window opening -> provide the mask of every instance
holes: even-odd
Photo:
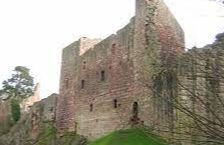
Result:
[[[84,61],[83,64],[83,69],[87,68],[86,67],[86,61]]]
[[[117,100],[118,99],[114,99],[114,103],[113,101],[114,105],[114,108],[117,108],[118,107]]]
[[[93,104],[90,104],[90,112],[94,111],[93,110]]]
[[[65,85],[67,89],[69,86],[69,79],[67,77],[65,80]]]
[[[81,83],[81,88],[83,89],[85,86],[85,80],[82,80]]]
[[[133,104],[133,118],[138,118],[138,104],[139,103],[135,102]]]
[[[112,43],[112,48],[115,48],[116,46],[115,42],[113,45]]]
[[[105,71],[101,71],[101,81],[105,81]]]

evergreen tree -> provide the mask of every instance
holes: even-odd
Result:
[[[18,66],[14,68],[14,73],[13,73],[11,78],[5,81],[3,81],[3,87],[2,92],[3,92],[9,95],[10,97],[19,99],[23,99],[28,97],[32,95],[33,95],[34,85],[33,77],[30,75],[29,70],[28,68],[22,66]]]

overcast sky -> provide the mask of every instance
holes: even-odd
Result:
[[[130,18],[134,15],[135,0],[0,0],[0,82],[10,77],[11,73],[15,66],[25,66],[31,69],[31,72],[34,77],[36,82],[40,82],[41,86],[41,94],[43,98],[52,93],[58,92],[60,71],[61,53],[62,49],[80,37],[84,36],[92,38],[104,38],[113,33],[114,33],[128,23]],[[186,41],[186,46],[190,48],[195,45],[199,47],[212,42],[216,34],[224,31],[224,7],[208,0],[165,0],[165,1],[172,11],[185,31]]]

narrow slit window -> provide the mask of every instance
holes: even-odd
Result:
[[[118,99],[114,99],[113,103],[115,104],[113,104],[115,109],[116,108],[118,107],[117,100]]]
[[[65,80],[65,87],[68,88],[69,86],[69,79],[67,77]]]
[[[90,112],[94,111],[93,110],[93,104],[90,104]]]
[[[138,102],[134,102],[133,105],[133,116],[134,118],[138,118],[138,110],[139,110],[138,106]]]
[[[115,54],[116,44],[112,44],[112,49],[111,50],[112,54]]]
[[[86,67],[86,61],[84,61],[83,64],[83,69],[87,68]]]
[[[101,71],[101,81],[105,81],[105,71]]]
[[[81,83],[81,88],[83,89],[85,86],[85,80],[82,80]]]

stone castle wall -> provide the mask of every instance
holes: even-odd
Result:
[[[34,90],[34,94],[31,96],[23,100],[20,105],[21,107],[21,112],[23,113],[27,113],[31,107],[32,105],[33,107],[33,104],[40,101],[41,100],[40,97],[41,99],[40,94],[40,85],[41,84],[37,83]]]
[[[202,116],[201,120],[206,126],[207,122],[211,128],[215,130],[224,130],[219,125],[221,120],[221,125],[224,120],[224,86],[224,38],[224,34],[219,34],[216,41],[212,44],[206,46],[202,48],[194,48],[179,57],[178,64],[178,93],[178,97],[184,107],[191,111],[192,116]],[[203,137],[203,131],[197,126],[195,124],[191,117],[188,116],[180,111],[178,111],[178,121],[179,127],[184,128],[191,132],[192,138],[196,140],[201,138],[201,140],[205,140],[205,137]],[[207,131],[206,135],[204,135],[209,137],[210,133],[212,137],[212,132]],[[204,124],[200,124],[201,128],[202,128],[206,131]],[[224,135],[221,132],[220,135]],[[190,129],[187,127],[192,127]],[[185,121],[188,120],[188,122]]]
[[[21,116],[20,120],[11,126],[10,130],[7,130],[7,132],[3,132],[3,134],[1,134],[3,130],[1,125],[5,125],[7,124],[2,124],[2,116],[0,116],[0,145],[30,145],[32,144],[41,145],[45,144],[50,145],[56,145],[60,144],[56,138],[55,124],[55,120],[56,104],[58,95],[56,94],[52,94],[47,98],[35,103],[30,107],[28,112],[27,112]],[[7,101],[3,103],[5,104],[0,104],[0,112],[1,114],[2,107],[6,105],[7,105]],[[11,111],[5,110],[6,112],[10,112]],[[9,108],[10,106],[10,99],[9,101]],[[8,121],[6,123],[10,121],[8,119]]]
[[[4,134],[4,133],[8,132],[12,125],[11,116],[11,108],[10,101],[1,102],[0,100],[0,135]]]
[[[12,118],[11,111],[11,100],[13,100],[9,97],[6,98],[8,99],[0,99],[0,135],[4,134],[2,133],[7,133],[10,129],[15,123]],[[22,116],[27,113],[28,113],[30,109],[33,104],[40,101],[39,90],[39,84],[37,84],[37,86],[35,88],[34,95],[29,97],[28,98],[23,100],[20,104],[21,112]]]
[[[141,123],[150,126],[157,122],[157,113],[152,111],[154,106],[151,98],[147,95],[151,93],[145,89],[140,79],[144,78],[144,70],[146,65],[161,65],[169,60],[174,60],[169,55],[169,59],[162,60],[163,54],[175,54],[183,51],[184,43],[184,38],[182,30],[164,3],[160,0],[136,0],[136,16],[131,19],[130,23],[116,33],[103,40],[91,40],[87,38],[82,38],[67,47],[63,50],[60,89],[60,97],[58,98],[56,118],[56,122],[58,129],[62,133],[66,131],[75,131],[79,134],[87,136],[90,138],[95,138],[114,130],[124,128],[133,123]]]

